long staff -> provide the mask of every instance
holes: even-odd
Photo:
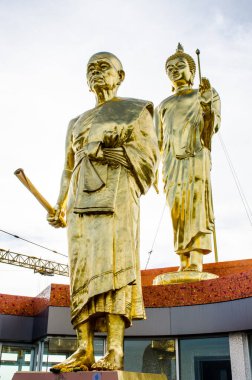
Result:
[[[213,237],[214,248],[215,258],[215,262],[218,262],[218,253],[217,242],[216,231],[215,224],[214,222]],[[202,83],[201,71],[200,60],[200,51],[198,48],[196,51],[198,64],[199,78],[200,86]],[[213,205],[213,200],[212,203]]]
[[[50,204],[41,194],[36,188],[25,174],[23,169],[19,168],[14,173],[21,182],[34,196],[38,201],[47,211],[49,213],[53,215],[55,212],[53,208]],[[63,225],[66,226],[66,222],[62,216],[59,217],[59,218]]]

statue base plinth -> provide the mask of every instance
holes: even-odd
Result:
[[[153,285],[166,285],[171,284],[188,283],[201,281],[210,280],[218,278],[218,276],[217,275],[206,272],[188,271],[183,271],[179,272],[174,272],[162,274],[155,277],[153,281]]]
[[[89,371],[85,372],[74,372],[54,374],[50,372],[18,372],[14,374],[12,380],[167,380],[166,375],[145,373],[130,372],[124,371]]]

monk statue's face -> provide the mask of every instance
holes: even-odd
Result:
[[[87,70],[87,81],[90,88],[92,92],[98,92],[101,90],[116,90],[124,78],[124,74],[123,70],[120,70],[114,58],[110,58],[110,55],[100,54],[92,56],[88,63]]]
[[[166,67],[166,71],[169,78],[173,84],[175,88],[179,85],[188,84],[192,83],[192,73],[191,73],[189,65],[187,61],[184,57],[177,57],[177,58],[169,60],[167,63]]]

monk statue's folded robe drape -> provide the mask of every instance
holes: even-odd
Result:
[[[170,208],[174,233],[174,246],[176,253],[180,254],[196,250],[206,253],[211,252],[211,236],[214,226],[214,220],[210,174],[211,166],[211,137],[218,130],[220,123],[220,101],[218,93],[213,89],[213,98],[211,104],[211,115],[207,127],[204,118],[204,112],[198,98],[198,90],[189,89],[178,93],[165,99],[156,109],[156,127],[160,149],[162,153],[164,187],[168,204]]]
[[[93,318],[96,330],[101,331],[105,329],[104,318],[106,313],[118,314],[125,317],[126,328],[131,324],[132,319],[141,319],[145,318],[140,277],[139,252],[139,197],[148,190],[152,183],[157,169],[158,154],[158,146],[152,119],[153,107],[151,103],[145,101],[133,99],[116,98],[86,112],[71,122],[68,133],[71,137],[73,154],[75,155],[75,166],[73,171],[68,195],[67,214],[68,231],[71,299],[71,308],[72,322],[74,326]]]

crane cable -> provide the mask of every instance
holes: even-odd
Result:
[[[252,227],[252,213],[241,185],[236,172],[233,165],[231,160],[227,149],[220,132],[218,132],[218,136],[225,155],[232,174],[238,191],[241,199],[247,216],[250,224]]]
[[[11,236],[13,236],[13,237],[24,241],[39,247],[52,252],[59,255],[66,257],[69,257],[66,255],[46,247],[37,243],[31,241],[27,239],[21,237],[15,234],[13,234],[9,232],[5,231],[1,229],[0,228],[0,232],[2,232]]]
[[[148,258],[146,263],[145,270],[146,270],[150,260],[151,255],[153,251],[153,250],[156,240],[160,227],[163,217],[166,206],[166,202],[165,202],[160,218],[157,229],[156,230],[156,231],[152,245],[151,249],[148,253]]]

